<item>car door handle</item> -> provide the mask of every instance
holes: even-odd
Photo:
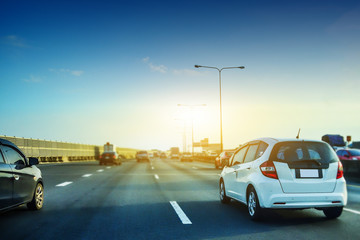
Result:
[[[20,176],[18,175],[14,175],[14,179],[17,180],[21,179],[20,178]]]

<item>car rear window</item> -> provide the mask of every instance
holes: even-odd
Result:
[[[291,163],[294,162],[303,162],[310,161],[308,162],[314,161],[320,164],[327,164],[337,162],[338,158],[335,152],[331,148],[328,144],[319,142],[311,142],[307,141],[299,142],[283,142],[277,143],[274,147],[270,156],[271,161],[279,161]]]
[[[360,156],[360,150],[348,150],[352,156]]]

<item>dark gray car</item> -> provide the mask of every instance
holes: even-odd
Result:
[[[23,204],[27,204],[28,208],[34,210],[42,209],[44,197],[44,191],[43,182],[40,169],[38,169],[35,165],[39,163],[37,158],[27,158],[21,150],[14,144],[7,140],[0,138],[0,211],[9,209]]]

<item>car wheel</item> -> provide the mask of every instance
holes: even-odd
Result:
[[[342,213],[343,209],[343,207],[330,207],[332,208],[327,208],[323,210],[324,213],[327,218],[332,219],[339,217]]]
[[[248,212],[251,219],[255,221],[260,219],[261,217],[261,212],[262,210],[259,204],[259,201],[256,192],[254,188],[251,188],[249,191],[247,200]]]
[[[27,204],[27,207],[32,210],[40,210],[43,206],[44,196],[44,192],[43,185],[41,183],[37,183],[33,197],[32,201]]]
[[[229,203],[231,199],[230,198],[226,196],[225,185],[223,180],[220,181],[220,186],[218,187],[220,187],[219,191],[220,201],[221,203],[225,204]]]

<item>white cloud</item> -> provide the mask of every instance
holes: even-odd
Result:
[[[68,73],[75,76],[80,76],[85,73],[83,72],[85,71],[80,70],[76,70],[64,69],[56,69],[50,68],[49,70],[50,72],[61,73]]]
[[[84,72],[80,70],[72,70],[71,73],[72,75],[77,76],[81,76]]]
[[[148,65],[152,71],[156,72],[165,73],[167,72],[167,67],[164,65],[155,65],[151,62],[150,61],[150,57],[146,57],[141,60]]]
[[[167,67],[163,65],[154,65],[151,63],[148,64],[152,71],[163,73],[166,73],[167,71]]]
[[[197,71],[193,69],[175,69],[171,72],[173,72],[173,74],[178,75],[195,76],[201,76],[206,74],[203,72]]]
[[[30,77],[26,79],[23,79],[23,81],[30,83],[37,83],[42,82],[42,79],[41,78],[36,76],[30,75]]]
[[[24,40],[15,35],[7,35],[9,36],[2,37],[2,42],[8,45],[10,45],[12,46],[24,48],[29,47],[25,42]]]

